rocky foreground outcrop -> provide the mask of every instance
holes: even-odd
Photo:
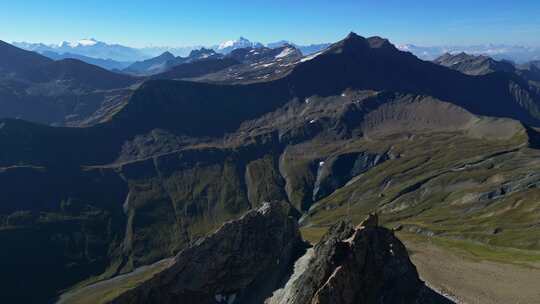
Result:
[[[307,251],[299,232],[295,219],[289,215],[289,209],[286,204],[274,203],[265,203],[260,209],[251,211],[238,220],[229,222],[212,235],[178,254],[173,265],[140,286],[122,295],[112,303],[137,303],[258,304],[320,304],[333,303],[337,304],[360,303],[452,303],[443,297],[428,289],[419,278],[415,266],[411,263],[405,247],[394,235],[393,231],[378,226],[377,215],[371,215],[356,228],[349,223],[341,222],[333,226],[316,247]]]
[[[295,261],[307,247],[300,235],[296,219],[290,216],[288,205],[279,203],[266,203],[260,208],[249,212],[237,220],[225,223],[218,231],[178,254],[173,265],[140,286],[120,296],[112,303],[185,303],[209,304],[220,303],[261,303],[277,289],[289,275]]]
[[[273,297],[264,303],[268,304],[330,304],[379,303],[453,303],[431,290],[420,280],[416,269],[410,260],[406,248],[394,235],[393,231],[378,226],[378,219],[376,215],[371,215],[356,228],[349,223],[341,222],[333,226],[314,249],[310,261],[305,270],[292,282],[287,283],[285,290],[275,293]]]

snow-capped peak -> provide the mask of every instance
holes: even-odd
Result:
[[[97,44],[98,42],[98,41],[92,38],[88,39],[83,39],[76,42],[77,45],[80,46],[92,46]]]
[[[244,48],[253,46],[253,43],[247,39],[243,37],[239,37],[241,38],[234,40],[230,40],[220,43],[218,47],[219,50],[230,48],[236,49],[239,48]]]
[[[283,49],[279,54],[275,56],[276,59],[286,57],[294,53],[295,51],[296,50],[291,47],[287,47]]]
[[[235,40],[228,40],[230,41],[226,41],[219,44],[218,49],[222,49],[233,46],[235,44]]]
[[[76,48],[77,47],[86,47],[93,46],[99,43],[98,41],[92,38],[88,39],[83,39],[76,41],[69,42],[65,41],[61,42],[57,47],[61,48],[64,47]]]

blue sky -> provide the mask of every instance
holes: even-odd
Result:
[[[0,40],[54,43],[92,37],[99,40],[140,47],[150,45],[184,46],[189,45],[210,45],[242,35],[252,40],[268,42],[284,39],[300,43],[330,42],[338,40],[352,30],[363,36],[378,35],[386,37],[396,43],[413,43],[421,45],[461,45],[498,43],[540,46],[540,0],[501,1],[469,0],[437,1],[415,0],[407,1],[385,0],[372,1],[352,0],[334,1],[316,0],[308,1],[288,0],[213,1],[201,0],[194,1],[140,0],[99,0],[89,1],[59,0],[39,1],[35,0],[15,1],[1,0],[0,5]]]

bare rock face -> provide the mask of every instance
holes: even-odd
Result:
[[[409,258],[405,247],[394,235],[393,231],[378,226],[378,214],[371,214],[356,228],[349,223],[340,222],[333,226],[315,247],[306,251],[306,246],[300,235],[296,221],[290,214],[289,205],[280,203],[264,203],[261,208],[249,212],[240,219],[226,223],[218,231],[178,254],[171,266],[141,285],[119,296],[113,303],[133,303],[261,304],[328,304],[385,303],[400,304],[453,303],[425,286]]]
[[[378,225],[378,214],[374,213],[370,213],[366,219],[360,223],[357,229],[361,229],[365,227],[377,227]]]
[[[313,201],[317,201],[329,195],[334,191],[343,186],[354,177],[366,172],[370,169],[390,159],[390,156],[386,153],[379,154],[375,153],[362,152],[358,153],[350,153],[334,156],[325,161],[320,163],[317,175],[317,179],[314,186],[313,195]]]
[[[377,226],[378,217],[374,214],[368,217],[362,224],[355,228],[350,224],[343,222],[334,225],[314,249],[314,253],[307,267],[294,283],[287,283],[292,287],[286,292],[287,296],[275,301],[266,301],[273,304],[331,304],[376,303],[452,303],[445,298],[428,289],[419,278],[416,268],[410,261],[405,246],[394,236],[393,231]]]
[[[301,238],[296,221],[293,217],[289,216],[289,208],[286,204],[276,203],[265,203],[261,208],[249,212],[239,219],[224,224],[218,231],[178,254],[173,265],[140,286],[121,295],[112,303],[195,303],[199,304],[230,303],[262,303],[272,292],[283,284],[283,280],[288,277],[294,262],[302,253],[306,247]]]

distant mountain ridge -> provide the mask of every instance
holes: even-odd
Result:
[[[517,65],[505,60],[498,61],[490,57],[483,55],[472,55],[464,53],[454,54],[450,54],[446,53],[432,62],[466,74],[476,76],[499,72],[509,73],[514,74],[527,81],[532,85],[540,88],[540,69],[537,64],[537,62],[530,62],[526,64]]]
[[[299,49],[289,44],[285,44],[275,48],[262,47],[258,48],[247,48],[237,49],[225,56],[225,58],[237,60],[239,64],[205,75],[196,79],[197,81],[234,84],[232,83],[243,84],[261,82],[266,82],[283,77],[289,73],[295,66],[301,62],[303,55]]]
[[[110,44],[96,40],[92,38],[93,39],[83,39],[76,42],[63,42],[57,45],[46,45],[41,43],[33,44],[35,43],[15,42],[12,44],[24,49],[42,53],[47,51],[61,54],[68,53],[95,58],[106,59],[111,59],[117,61],[132,61],[146,59],[148,56],[138,49],[117,44]]]
[[[160,55],[159,56],[142,61],[138,61],[131,64],[121,71],[125,73],[137,75],[144,75],[157,73],[161,72],[165,69],[165,65],[167,61],[175,59],[175,56],[171,53],[167,51]]]
[[[176,66],[181,64],[190,63],[200,60],[219,59],[223,57],[223,55],[215,52],[213,49],[200,48],[191,51],[188,56],[184,57],[179,56],[175,57],[171,52],[165,52],[159,56],[132,64],[123,70],[122,72],[135,75],[144,76],[148,76],[166,72]]]
[[[465,46],[419,46],[412,44],[403,44],[397,46],[400,50],[410,52],[422,59],[427,60],[433,60],[447,53],[454,55],[460,53],[465,53],[473,55],[483,55],[491,57],[497,60],[509,60],[518,63],[524,63],[529,61],[540,60],[540,47],[528,47],[516,45],[499,45],[493,44]]]
[[[481,55],[470,55],[465,53],[453,54],[446,53],[433,61],[436,63],[470,75],[483,75],[497,71],[501,71],[513,73],[516,68],[512,63],[504,61],[497,61],[487,56]]]
[[[171,79],[189,78],[205,76],[204,80],[230,80],[233,78],[252,80],[254,76],[252,72],[256,70],[255,74],[259,73],[261,67],[275,69],[279,65],[284,67],[293,65],[293,63],[302,57],[301,51],[292,45],[287,44],[274,48],[268,48],[254,43],[255,47],[238,48],[231,51],[227,54],[218,53],[211,49],[203,48],[191,51],[188,57],[175,57],[170,53],[166,52],[157,57],[140,62],[134,63],[122,71],[126,73],[141,76],[151,76],[154,78],[164,78]],[[236,67],[228,69],[228,73],[220,75],[207,75],[234,66]]]
[[[22,50],[12,45],[0,41],[0,118],[19,118],[47,124],[62,125],[78,122],[88,119],[98,110],[108,108],[112,110],[119,104],[129,91],[128,87],[139,80],[130,76],[112,72],[76,59],[69,59],[53,60],[34,52]]]
[[[82,55],[67,53],[60,54],[55,52],[49,51],[42,51],[41,54],[54,60],[71,59],[75,59],[94,65],[110,70],[121,70],[125,68],[131,64],[131,62],[120,61],[116,61],[111,59],[105,59],[89,57]]]
[[[37,52],[43,54],[48,54],[55,57],[62,56],[77,59],[86,59],[83,57],[76,58],[72,56],[83,56],[96,59],[101,59],[112,60],[122,62],[133,62],[146,60],[160,55],[165,52],[170,52],[176,56],[185,57],[189,55],[191,51],[204,48],[204,46],[164,47],[147,47],[137,48],[125,46],[117,44],[110,44],[92,38],[71,42],[63,42],[59,44],[30,43],[26,42],[12,42],[13,45],[23,49]],[[236,49],[250,47],[258,48],[263,47],[276,48],[288,44],[294,45],[301,50],[303,54],[308,55],[324,49],[331,44],[327,43],[304,45],[300,45],[284,40],[272,43],[265,44],[258,42],[253,42],[243,36],[237,39],[225,41],[218,44],[206,47],[219,53],[226,54]],[[55,52],[58,56],[50,54]],[[101,65],[102,67],[107,68],[107,66]]]
[[[227,54],[236,49],[247,48],[256,48],[263,47],[263,44],[258,42],[252,42],[249,40],[243,37],[239,37],[238,39],[234,40],[230,40],[223,42],[216,46],[210,47],[220,53]]]
[[[159,55],[167,51],[177,56],[186,57],[193,50],[202,48],[202,45],[178,47],[164,46],[151,46],[139,48],[129,47],[116,44],[109,44],[90,38],[72,42],[64,42],[52,45],[40,43],[16,42],[11,43],[20,48],[41,53],[46,52],[65,53],[103,59],[111,59],[117,61],[132,62],[145,60]],[[474,55],[483,55],[491,57],[497,60],[509,60],[520,64],[540,60],[540,47],[497,44],[454,46],[421,46],[413,44],[401,44],[396,46],[401,50],[410,52],[424,60],[433,60],[446,53],[455,54],[463,52]],[[288,40],[282,40],[265,44],[258,42],[254,42],[244,37],[241,37],[205,47],[213,49],[217,52],[226,54],[235,49],[239,48],[264,46],[274,48],[289,44],[294,45],[306,56],[320,51],[329,46],[331,43],[318,43],[306,45],[298,44]]]

